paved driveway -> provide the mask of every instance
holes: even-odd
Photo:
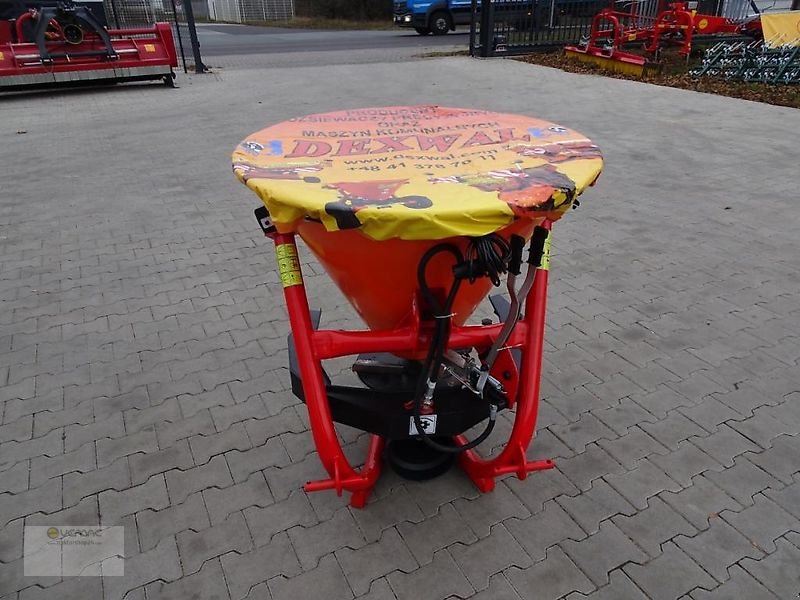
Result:
[[[800,111],[630,82],[570,74],[511,61],[447,58],[403,63],[291,68],[231,68],[209,75],[180,78],[178,91],[146,86],[11,98],[0,101],[0,301],[0,597],[16,600],[47,599],[409,599],[651,599],[795,598],[800,590],[800,368],[800,213],[797,145]],[[570,125],[594,139],[606,153],[607,171],[579,208],[555,226],[542,414],[530,457],[556,457],[558,468],[521,481],[506,477],[490,495],[481,495],[458,470],[423,485],[384,475],[368,508],[354,511],[332,493],[304,494],[302,482],[324,475],[311,443],[304,408],[288,391],[285,315],[271,251],[251,215],[257,199],[230,175],[229,152],[249,132],[298,114],[353,107],[427,102],[523,113]],[[98,525],[124,525],[126,561],[124,577],[24,577],[22,567],[23,525]],[[306,256],[311,301],[324,309],[323,324],[355,326],[353,311]],[[362,451],[365,437],[343,430],[349,452]]]

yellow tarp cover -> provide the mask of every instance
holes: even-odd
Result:
[[[769,12],[761,14],[761,20],[765,45],[772,47],[778,47],[786,45],[796,46],[800,45],[800,11],[796,10],[787,12]]]
[[[233,153],[233,169],[238,178],[261,197],[279,231],[291,231],[300,218],[320,220],[329,231],[358,228],[372,239],[440,239],[460,235],[477,236],[494,232],[518,218],[559,218],[600,174],[603,162],[599,149],[585,137],[569,129],[529,117],[476,110],[426,106],[403,106],[334,112],[297,118],[254,133],[241,143]]]

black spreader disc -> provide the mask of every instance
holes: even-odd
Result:
[[[389,464],[396,473],[405,479],[414,480],[425,480],[434,478],[447,472],[454,463],[456,454],[442,452],[428,446],[422,439],[416,438],[410,439],[391,440],[387,443],[386,452],[386,457]],[[452,445],[452,439],[441,437],[437,437],[433,440],[442,445]]]

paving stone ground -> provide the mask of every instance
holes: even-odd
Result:
[[[505,600],[796,598],[800,590],[800,196],[797,144],[800,111],[624,81],[569,74],[510,61],[455,58],[287,69],[234,65],[210,75],[179,78],[180,90],[143,86],[0,99],[0,598],[93,600],[348,598],[436,600],[450,598]],[[569,125],[591,137],[605,152],[607,171],[579,208],[555,226],[541,419],[530,457],[556,457],[557,468],[526,479],[503,478],[494,494],[482,495],[456,470],[434,481],[413,484],[386,472],[367,508],[355,511],[333,493],[304,494],[302,483],[322,476],[302,405],[290,394],[285,343],[287,325],[272,253],[251,216],[257,200],[230,173],[229,152],[249,132],[296,115],[353,107],[427,102],[522,113]],[[24,577],[22,534],[25,525],[124,525],[124,577]],[[354,313],[306,253],[304,260],[311,302],[324,309],[323,326],[356,326]],[[341,431],[350,453],[363,451],[366,439],[352,430]],[[338,361],[331,370],[344,377],[348,364]],[[505,421],[492,442],[502,444]]]

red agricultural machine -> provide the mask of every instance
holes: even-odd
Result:
[[[157,23],[151,27],[131,29],[108,29],[102,25],[95,15],[84,7],[65,2],[53,7],[31,8],[11,20],[0,20],[0,91],[9,91],[93,82],[117,82],[143,80],[163,80],[166,85],[172,86],[177,59],[171,28],[168,23]]]
[[[632,1],[625,10],[620,10],[612,0],[611,5],[594,16],[589,37],[576,46],[566,46],[565,51],[568,56],[612,70],[640,75],[656,67],[662,49],[669,46],[678,47],[679,56],[688,57],[691,52],[693,43],[699,36],[744,35],[755,38],[762,37],[760,15],[746,15],[739,18],[703,13],[697,9],[697,2],[671,2],[667,0],[658,0],[657,4]],[[639,45],[641,52],[630,51],[634,45]],[[655,5],[657,11],[647,10]]]

